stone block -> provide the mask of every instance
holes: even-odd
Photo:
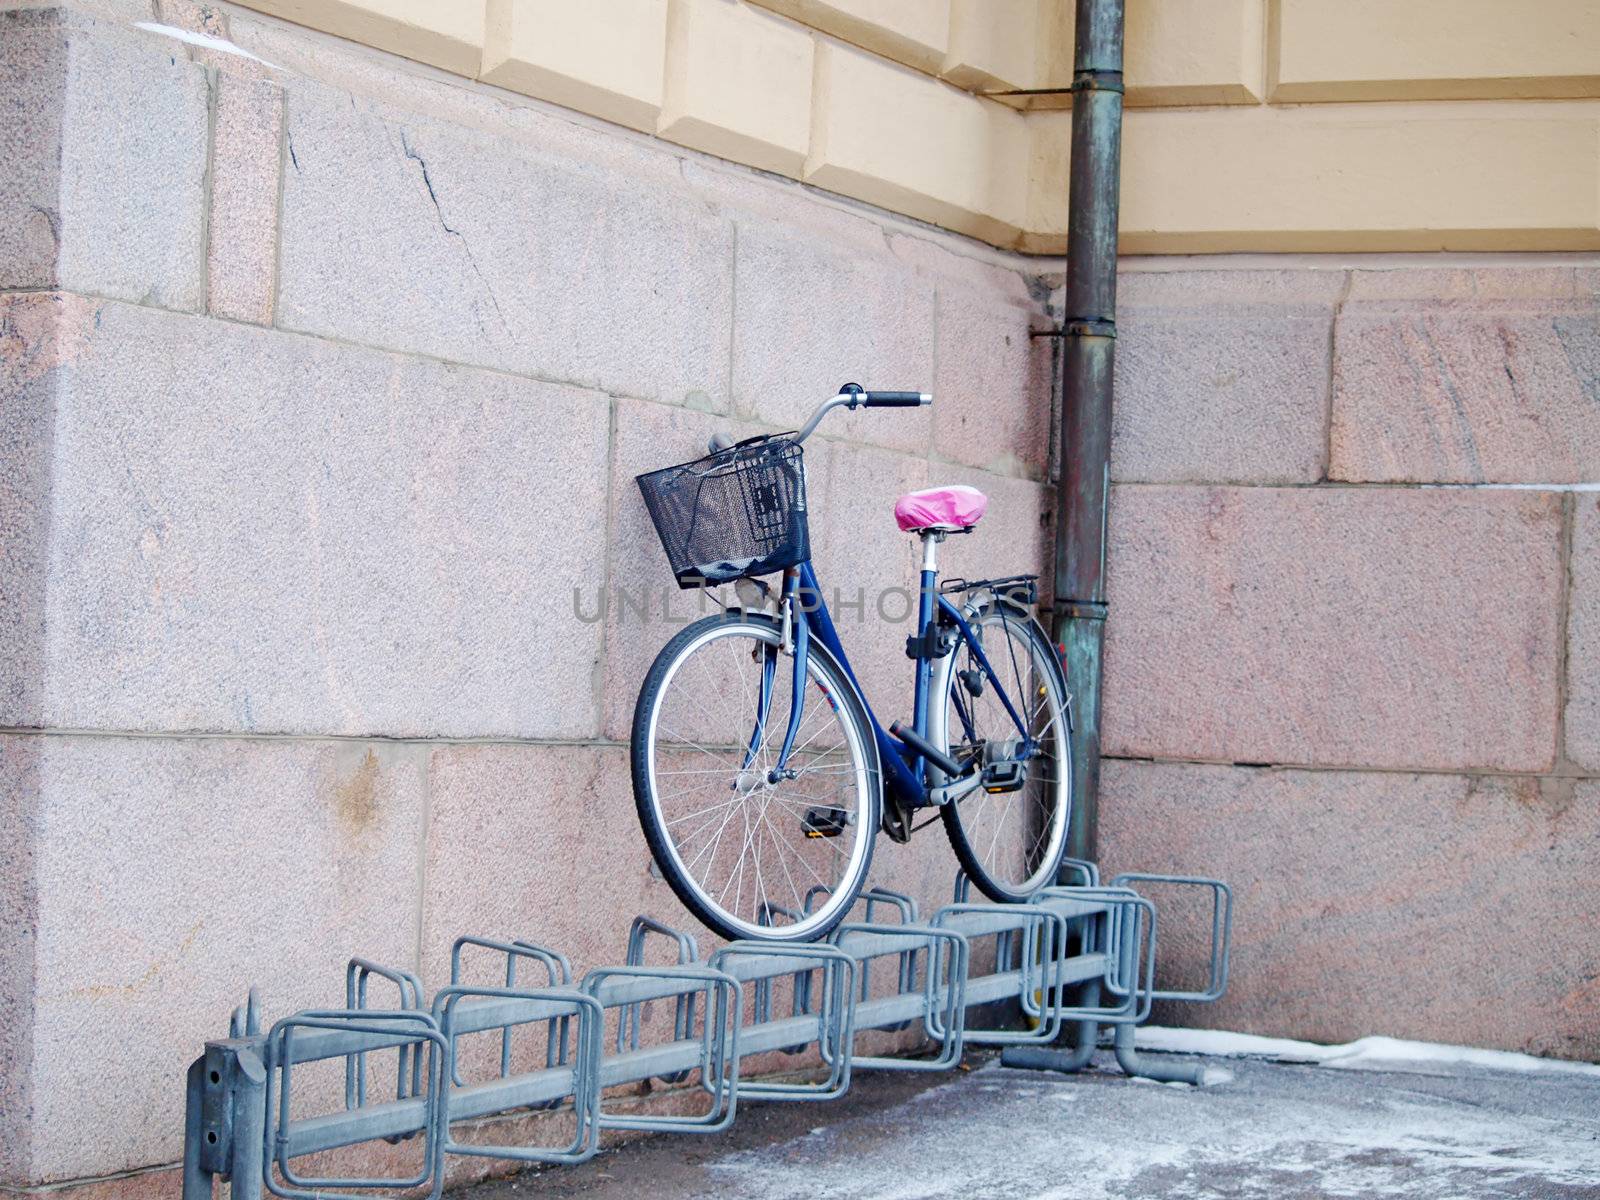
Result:
[[[1435,303],[1454,301],[1591,301],[1600,285],[1600,271],[1591,266],[1558,266],[1526,265],[1516,266],[1419,268],[1398,270],[1352,270],[1348,300],[1355,303],[1388,301],[1393,302]]]
[[[1267,20],[1264,8],[1250,0],[1132,0],[1128,7],[1126,76],[1129,84],[1128,101],[1131,106],[1172,106],[1198,104],[1255,104],[1266,97],[1263,74]],[[1070,13],[1072,4],[1060,5]]]
[[[1331,330],[1335,303],[1346,282],[1343,272],[1125,272],[1120,285],[1112,455],[1113,478],[1123,481],[1277,483],[1314,483],[1325,475]]]
[[[1570,586],[1568,595],[1565,727],[1565,751],[1568,759],[1585,771],[1600,771],[1600,636],[1600,500],[1590,493],[1573,496],[1572,543],[1570,553]]]
[[[542,159],[593,171],[617,170],[657,186],[680,183],[682,156],[658,142],[615,133],[592,121],[573,120],[570,111],[550,104],[526,104],[507,98],[503,88],[462,86],[459,80],[443,73],[398,69],[390,56],[373,54],[367,47],[351,42],[308,36],[303,30],[235,8],[230,11],[229,35],[240,48],[274,64],[290,93],[304,86],[310,94],[370,112],[393,112],[488,133]]]
[[[489,0],[482,76],[486,81],[648,132],[655,129],[663,97],[668,0],[602,0],[575,6],[562,0]]]
[[[78,14],[109,19],[118,23],[128,23],[161,18],[156,0],[70,0],[70,10]],[[0,0],[0,11],[45,9],[66,12],[69,6],[56,0]]]
[[[1231,762],[1450,770],[1547,771],[1554,762],[1562,569],[1560,498],[1544,493],[1428,491],[1406,489],[1206,488],[1124,485],[1114,488],[1110,515],[1104,744],[1107,754]]]
[[[228,39],[227,14],[220,5],[209,0],[151,0],[149,7],[154,8],[154,15],[162,24],[190,32],[223,39]]]
[[[56,282],[61,222],[61,190],[62,124],[65,119],[69,39],[65,31],[43,21],[45,14],[29,11],[0,12],[0,94],[7,96],[7,119],[0,131],[0,162],[7,164],[0,183],[0,286],[19,288],[49,286]]]
[[[1016,237],[1012,247],[1024,253],[1065,255],[1071,160],[1070,111],[1038,111],[1027,116],[1029,144],[1028,190],[1024,205],[1025,216],[1021,232]]]
[[[1125,121],[1120,249],[1125,254],[1316,251],[1587,250],[1600,246],[1600,219],[1594,200],[1593,158],[1600,117],[1573,104],[1530,102],[1510,109],[1474,109],[1468,113],[1316,106],[1129,110]],[[1030,252],[1059,254],[1065,246],[1064,171],[1034,169],[1026,237],[1019,243]],[[1064,163],[1070,124],[1069,113],[1036,113],[1027,117],[1035,162]]]
[[[99,1175],[178,1158],[183,1128],[181,1071],[207,1038],[226,1035],[228,1015],[252,982],[261,985],[272,1015],[342,1001],[344,960],[353,953],[409,967],[416,959],[417,857],[422,829],[423,774],[418,750],[378,743],[12,735],[0,741],[0,793],[9,812],[20,802],[33,810],[31,847],[36,916],[31,1014],[31,1153],[19,1177],[37,1183]],[[93,1062],[95,1086],[84,1086],[85,1063]]]
[[[570,682],[594,677],[598,633],[575,622],[563,601],[603,558],[605,505],[593,482],[604,477],[609,410],[604,398],[576,390],[219,322],[109,303],[81,314],[82,324],[60,338],[76,357],[23,397],[26,403],[53,405],[49,573],[34,586],[45,598],[42,682],[8,703],[0,722],[70,728],[458,736],[587,737],[598,727],[595,694]],[[180,401],[204,379],[206,404]]]
[[[1600,97],[1600,23],[1587,0],[1528,0],[1512,9],[1487,0],[1420,0],[1398,5],[1379,0],[1281,0],[1276,15],[1274,102]]]
[[[433,3],[428,0],[250,0],[249,8],[465,76],[473,77],[479,72],[485,39],[486,4],[479,2]]]
[[[181,1197],[182,1175],[180,1168],[171,1167],[145,1171],[132,1175],[120,1175],[105,1179],[91,1181],[52,1190],[53,1196],[65,1200],[177,1200]]]
[[[1100,846],[1107,869],[1206,874],[1223,878],[1235,888],[1234,954],[1228,994],[1220,1004],[1158,1010],[1157,1020],[1334,1043],[1376,1034],[1587,1060],[1600,1056],[1600,1014],[1593,981],[1600,972],[1600,933],[1593,902],[1593,848],[1600,837],[1600,793],[1595,784],[1460,775],[1274,770],[1107,760],[1103,766]],[[1202,943],[1172,939],[1163,925],[1164,962],[1191,980],[1204,972]]]
[[[1436,482],[1587,482],[1600,476],[1600,305],[1570,269],[1400,272],[1381,280],[1364,271],[1339,317],[1335,340],[1331,477],[1353,481]]]
[[[162,41],[126,32],[69,9],[49,8],[0,12],[0,94],[7,96],[10,113],[0,137],[0,242],[0,288],[61,287],[171,308],[192,309],[199,307],[208,101],[205,71],[184,57],[173,57]],[[136,123],[125,119],[130,111],[142,114]]]
[[[629,394],[680,400],[694,390],[721,396],[727,384],[732,262],[732,227],[692,198],[675,199],[611,168],[592,170],[382,105],[360,110],[344,95],[305,85],[290,97],[278,322],[284,327]]]
[[[1039,17],[1046,7],[1035,0],[950,0],[949,46],[939,74],[957,86],[970,91],[1001,91],[1036,87],[1039,64],[1038,45]]]
[[[440,746],[429,753],[430,802],[424,889],[423,975],[429,989],[449,982],[449,953],[453,939],[464,934],[530,940],[570,954],[575,972],[624,962],[629,924],[636,913],[649,912],[680,928],[691,923],[664,881],[650,876],[650,855],[634,812],[626,747],[522,746]]]
[[[739,234],[733,349],[733,395],[740,412],[772,425],[794,428],[824,399],[849,380],[889,390],[931,390],[933,381],[934,294],[926,277],[895,262],[799,238],[766,226],[746,225]],[[876,409],[831,414],[821,428],[822,435],[918,452],[927,448],[931,422],[928,409]]]
[[[1008,244],[1022,228],[1028,204],[1030,137],[1025,117],[998,102],[977,98],[919,73],[847,46],[826,42],[818,44],[811,143],[803,177],[809,183],[999,244]]]
[[[673,0],[668,30],[665,98],[656,132],[668,140],[766,170],[798,177],[804,164],[810,139],[813,39],[809,32],[734,0]]]
[[[1032,310],[999,301],[991,294],[943,286],[938,289],[936,316],[937,376],[935,380],[933,414],[935,454],[964,464],[999,471],[1042,475],[1048,458],[1052,396],[1051,340],[1028,336],[1033,328],[1049,328],[1049,323]]]
[[[751,0],[757,4],[871,52],[929,73],[936,73],[947,51],[950,33],[950,0],[927,0],[910,6],[894,0]]]
[[[978,251],[975,255],[972,240],[922,228],[905,228],[879,225],[872,227],[879,243],[886,242],[895,259],[929,274],[939,286],[981,292],[992,300],[1002,300],[1039,313],[1045,310],[1037,293],[1043,280],[1029,264],[1007,254]]]
[[[220,72],[216,78],[216,110],[213,129],[211,212],[208,228],[207,307],[212,314],[263,325],[271,325],[276,278],[280,161],[282,154],[283,97],[279,84]]]

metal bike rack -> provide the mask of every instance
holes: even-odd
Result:
[[[1000,1045],[1007,1066],[1072,1071],[1088,1064],[1103,1025],[1114,1029],[1116,1060],[1131,1074],[1199,1082],[1192,1064],[1148,1063],[1133,1053],[1132,1032],[1158,1001],[1209,1003],[1226,990],[1232,922],[1232,891],[1215,878],[1126,873],[1102,886],[1096,864],[1071,859],[1062,873],[1078,882],[1047,888],[1022,906],[974,902],[959,875],[954,900],[923,921],[910,898],[874,888],[857,901],[865,920],[844,922],[820,943],[733,942],[701,961],[695,938],[643,915],[632,922],[625,965],[596,968],[575,983],[567,956],[531,941],[464,936],[452,944],[451,980],[428,1001],[415,973],[353,958],[346,972],[346,1008],[295,1013],[263,1032],[257,991],[231,1015],[229,1037],[210,1042],[188,1071],[183,1193],[185,1200],[210,1198],[216,1177],[231,1179],[234,1200],[260,1200],[264,1192],[294,1200],[326,1200],[358,1190],[422,1190],[440,1196],[450,1155],[545,1163],[577,1163],[595,1155],[605,1128],[705,1134],[728,1128],[741,1100],[820,1101],[843,1095],[857,1069],[944,1070],[958,1065],[965,1045]],[[1156,907],[1137,884],[1208,891],[1212,904],[1208,978],[1202,990],[1158,990]],[[462,1123],[552,1110],[572,1131],[552,1145],[459,1140]],[[375,1142],[390,1142],[398,1166],[391,1175],[333,1176],[297,1164],[307,1156]],[[683,1102],[703,1096],[699,1112],[635,1113],[608,1106],[606,1089],[655,1079],[676,1086]],[[741,1079],[741,1061],[755,1055],[813,1050],[821,1063],[815,1080]],[[343,1093],[309,1116],[297,1107],[296,1072],[317,1062],[343,1063]],[[918,1024],[935,1053],[919,1058],[861,1054],[856,1045],[863,1031],[902,1031]],[[1014,1001],[1027,1021],[1008,1027],[970,1028],[968,1011]],[[503,985],[474,986],[464,982],[464,959],[488,954]],[[393,1054],[392,1085],[377,1096],[370,1080],[375,1060]],[[775,1013],[774,986],[788,979],[794,996],[787,1013]],[[993,939],[992,967],[975,973],[973,948]],[[372,1007],[373,980],[392,988],[395,1008]],[[665,1033],[646,1016],[653,1001],[672,1005]],[[646,965],[651,940],[668,944],[673,962]],[[895,961],[887,985],[870,987],[874,962]],[[490,1054],[462,1053],[462,1038],[488,1037]],[[1068,1026],[1075,1032],[1071,1048],[1055,1045]],[[767,918],[795,915],[771,905]],[[477,1128],[498,1136],[512,1126]]]

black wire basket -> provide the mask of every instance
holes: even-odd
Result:
[[[636,480],[679,586],[686,589],[768,574],[797,564],[810,556],[806,511],[804,466],[801,446],[787,435],[763,435],[693,461],[640,475]]]

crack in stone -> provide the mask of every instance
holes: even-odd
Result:
[[[471,267],[494,308],[503,329],[509,334],[509,325],[495,293],[481,269],[466,237],[446,221],[426,162],[420,153],[411,145],[404,129],[398,131],[400,143],[406,157],[417,163],[423,182],[434,208],[439,225],[446,233],[459,241]]]

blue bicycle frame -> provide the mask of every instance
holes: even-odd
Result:
[[[785,768],[803,717],[804,688],[810,639],[814,637],[836,658],[862,697],[878,748],[886,794],[911,808],[931,804],[924,755],[886,731],[877,718],[848,660],[810,561],[801,563],[784,574],[783,597],[793,643],[790,711],[782,747],[773,771],[775,779]],[[942,625],[953,631],[955,640],[947,652],[954,653],[965,643],[1017,730],[1023,757],[1033,753],[1036,742],[984,651],[980,640],[960,610],[937,590],[937,571],[924,568],[919,589],[917,639],[923,645],[931,644],[931,633]],[[764,661],[756,721],[744,765],[748,767],[765,738],[778,657],[772,653]],[[919,738],[927,738],[932,655],[916,657],[912,732]],[[957,709],[968,739],[976,737],[964,705]]]

